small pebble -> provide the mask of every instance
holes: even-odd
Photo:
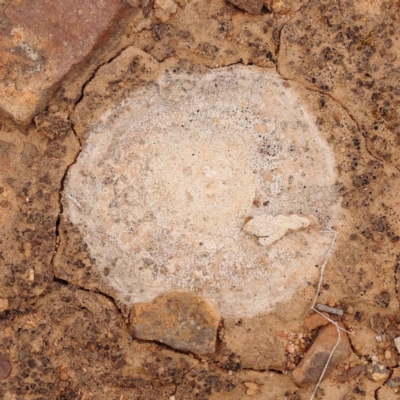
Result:
[[[380,335],[378,335],[375,337],[376,341],[381,342],[382,340],[382,336]]]
[[[287,369],[290,371],[292,371],[296,368],[296,364],[295,364],[291,362],[290,361],[287,365]]]
[[[374,363],[378,363],[379,361],[379,357],[376,355],[371,355],[370,357],[372,362],[373,361]]]
[[[335,308],[336,306],[336,302],[332,299],[328,299],[327,303],[326,304],[330,307]]]
[[[11,365],[9,361],[0,353],[0,380],[2,380],[8,378],[11,373]]]
[[[390,358],[391,360],[392,355],[390,350],[386,350],[385,353],[385,359],[389,360]]]
[[[58,112],[59,108],[59,106],[57,105],[53,105],[49,107],[49,111],[53,113],[54,113]],[[82,10],[78,10],[78,12],[79,14],[79,11],[83,11]]]
[[[348,306],[346,312],[346,313],[351,315],[354,314],[354,307],[350,306]]]
[[[34,282],[35,278],[34,271],[33,269],[29,269],[28,272],[28,279],[30,282]]]
[[[259,387],[256,383],[252,382],[245,382],[244,385],[246,386],[247,390],[246,389],[246,394],[250,396],[258,394],[260,390],[259,391]]]
[[[61,370],[59,374],[59,377],[61,381],[66,381],[70,378],[69,377],[66,371],[62,370]]]
[[[292,343],[290,343],[286,348],[286,349],[289,354],[293,354],[295,351],[295,345]]]

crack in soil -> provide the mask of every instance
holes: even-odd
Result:
[[[120,50],[117,54],[95,68],[88,78],[82,86],[80,95],[77,101],[73,105],[67,117],[70,124],[71,131],[79,144],[79,148],[73,160],[66,168],[60,183],[60,187],[58,195],[59,211],[56,223],[55,236],[56,234],[56,242],[53,254],[50,263],[54,276],[53,280],[60,283],[73,285],[81,289],[81,290],[90,291],[100,294],[108,298],[114,305],[118,311],[126,327],[126,322],[123,317],[123,313],[112,296],[98,290],[87,289],[78,285],[66,281],[57,277],[54,271],[54,261],[59,251],[60,239],[60,224],[64,209],[62,202],[62,194],[64,190],[66,178],[70,169],[76,162],[82,150],[82,142],[81,137],[77,134],[74,123],[71,119],[71,116],[76,108],[83,99],[86,86],[95,78],[99,69],[110,63],[118,57],[131,45],[127,45]]]
[[[394,268],[394,273],[395,287],[396,297],[400,302],[399,293],[399,281],[397,275],[399,273],[400,267],[400,253],[397,257],[396,262]]]
[[[83,291],[87,292],[91,292],[102,295],[108,299],[113,305],[117,311],[120,318],[121,322],[126,329],[129,330],[129,325],[126,321],[123,316],[123,314],[113,298],[109,295],[105,293],[98,290],[89,289],[74,283],[69,282],[66,280],[54,276],[53,281],[54,282],[58,283],[63,286],[71,286]]]

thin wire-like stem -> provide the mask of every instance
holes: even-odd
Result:
[[[336,321],[333,320],[328,317],[322,313],[318,310],[314,308],[312,308],[310,309],[319,314],[327,320],[333,324],[336,324]],[[347,330],[339,326],[339,329],[345,332],[354,336],[357,336],[354,333]]]
[[[320,277],[316,293],[312,304],[310,308],[310,309],[315,308],[315,306],[322,284],[325,268],[330,257],[337,238],[337,232],[332,229],[328,228],[327,230],[320,232],[332,233],[335,235],[334,236],[329,249],[325,256],[323,263],[321,268]]]

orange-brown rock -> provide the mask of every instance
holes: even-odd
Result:
[[[239,8],[250,13],[255,14],[260,14],[263,6],[263,0],[229,0],[229,2],[233,4]]]
[[[215,352],[216,339],[220,318],[218,310],[211,302],[200,296],[191,293],[175,292],[168,292],[156,297],[152,302],[146,303],[137,303],[133,305],[130,320],[132,327],[132,335],[138,339],[158,341],[179,350],[201,354],[211,353]]]
[[[74,65],[82,63],[95,46],[106,39],[114,22],[127,7],[121,0],[98,1],[94,0],[12,0],[0,16],[0,57],[1,61],[0,76],[0,90],[2,94],[0,101],[0,109],[19,123],[28,124],[34,115],[45,107],[46,102],[55,90],[59,81],[69,72]]]
[[[322,326],[326,326],[329,322],[325,317],[318,313],[314,313],[314,314],[309,315],[305,318],[304,323],[305,328],[310,332],[313,330]],[[329,317],[330,316],[326,313],[322,313],[327,317]]]
[[[323,328],[322,328],[314,342],[296,369],[292,372],[292,377],[295,383],[299,386],[303,386],[309,384],[315,384],[319,379],[332,350],[336,344],[338,337],[337,327],[331,324]],[[330,361],[324,376],[325,379],[332,373],[334,369],[351,355],[351,347],[346,333],[341,329],[341,339]],[[343,328],[343,324],[339,324],[341,328]]]

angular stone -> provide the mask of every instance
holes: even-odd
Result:
[[[217,330],[220,322],[220,316],[216,307],[207,300],[200,296],[191,293],[173,292],[169,292],[156,297],[152,302],[146,303],[137,303],[133,305],[130,320],[132,327],[132,335],[136,338],[146,340],[152,340],[164,343],[176,349],[201,354],[206,354],[215,352]]]
[[[309,315],[305,318],[304,323],[305,328],[310,332],[313,330],[322,326],[326,326],[330,322],[320,314],[316,313],[313,314]],[[323,314],[327,317],[329,317],[329,315],[325,313]]]
[[[253,382],[245,382],[244,384],[246,388],[246,393],[248,396],[252,396],[260,393],[259,385]]]
[[[243,228],[244,232],[255,235],[259,238],[259,242],[264,246],[268,246],[277,241],[289,232],[301,229],[309,226],[311,222],[310,217],[303,217],[296,215],[285,216],[283,215],[274,216],[268,215],[264,215],[260,216],[257,216],[251,219]]]
[[[1,61],[0,76],[0,90],[2,94],[0,101],[0,109],[20,124],[28,124],[34,115],[43,109],[47,101],[57,87],[57,83],[69,72],[74,65],[82,63],[94,47],[106,39],[114,21],[128,8],[121,0],[111,0],[104,2],[93,0],[55,0],[50,2],[43,0],[12,0],[0,17],[0,57]]]
[[[291,11],[291,7],[290,6],[286,1],[280,0],[272,0],[271,4],[271,8],[274,13],[279,14],[286,14],[290,12]]]
[[[304,357],[296,369],[292,372],[292,377],[295,383],[299,386],[303,386],[307,384],[315,384],[319,379],[332,350],[336,344],[338,336],[337,329],[332,323],[331,325],[324,327],[319,333],[313,344]],[[327,378],[337,366],[347,359],[351,354],[351,347],[347,336],[345,332],[341,330],[341,340],[334,353],[323,378]],[[338,325],[343,328],[342,324]]]
[[[155,14],[156,16],[160,21],[164,23],[168,21],[176,12],[177,10],[177,4],[172,0],[155,0],[154,4]]]
[[[347,379],[351,379],[357,376],[365,370],[366,366],[361,364],[358,364],[353,367],[347,370]]]
[[[233,4],[237,7],[243,10],[253,14],[261,14],[261,12],[263,5],[263,0],[229,0],[229,2]]]

